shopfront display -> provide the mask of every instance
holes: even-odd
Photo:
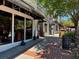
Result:
[[[10,14],[2,11],[0,11],[0,45],[11,43],[12,38],[11,40],[12,34],[11,36],[12,31],[11,27],[12,27],[11,21],[12,22]]]
[[[26,20],[26,39],[31,39],[32,37],[32,20]]]

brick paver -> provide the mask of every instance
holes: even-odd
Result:
[[[56,37],[46,37],[46,39],[34,46],[30,49],[29,50],[24,52],[23,54],[27,56],[28,55],[34,58],[35,59],[72,59],[72,54],[70,52],[66,51],[64,51],[61,47],[61,42],[62,40],[60,38]],[[20,56],[20,58],[21,58],[21,57]]]

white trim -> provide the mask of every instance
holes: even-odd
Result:
[[[0,52],[2,52],[12,48],[17,46],[20,45],[21,41],[13,43],[2,45],[0,45]],[[26,43],[32,40],[33,39],[27,39],[29,40],[24,40]]]
[[[26,40],[26,18],[24,18],[24,40]]]
[[[32,32],[32,38],[34,35],[37,36],[37,32],[38,28],[37,30],[38,20],[33,20],[33,24],[32,27],[33,25]]]
[[[33,40],[34,30],[34,26],[33,28],[34,24],[33,26],[34,21],[33,23],[34,20],[32,20],[32,38]]]
[[[33,20],[33,17],[30,16],[21,12],[15,10],[6,6],[2,5],[0,5],[0,10],[13,14],[26,18]]]
[[[12,44],[14,41],[14,14],[12,14]]]

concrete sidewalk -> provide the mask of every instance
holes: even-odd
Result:
[[[50,47],[49,44],[51,44],[51,43],[55,43],[55,42],[59,43],[59,45],[61,44],[59,42],[58,40],[60,39],[58,37],[56,38],[56,37],[45,37],[45,39],[41,42],[35,45],[33,47],[23,53],[17,56],[14,59],[45,59],[46,58],[47,59],[48,58],[48,59],[51,59],[52,56],[51,54],[53,54],[53,52],[51,51],[50,57],[48,54],[50,51],[49,50],[51,49],[49,48]],[[58,51],[59,49],[53,49]],[[51,50],[53,50],[52,48]],[[56,54],[55,55],[56,55]]]
[[[46,37],[59,37],[59,32],[58,34],[46,35]]]
[[[0,59],[12,59],[18,55],[26,51],[33,46],[39,42],[40,42],[44,39],[39,39],[35,40],[32,40],[28,42],[27,42],[25,46],[20,46],[20,45],[11,49],[7,50],[9,51],[1,52],[0,55]]]
[[[72,55],[71,51],[65,50],[64,51],[61,47],[61,39],[57,37],[52,37],[48,36],[50,37],[45,37],[45,39],[41,42],[35,45],[31,48],[23,53],[15,57],[14,59],[72,59]]]

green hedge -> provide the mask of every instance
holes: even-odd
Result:
[[[71,38],[73,42],[75,38],[74,34],[75,36],[75,32],[66,32],[64,35],[70,38],[70,40]]]
[[[74,37],[75,33],[76,32],[66,32],[65,35],[69,37]]]

